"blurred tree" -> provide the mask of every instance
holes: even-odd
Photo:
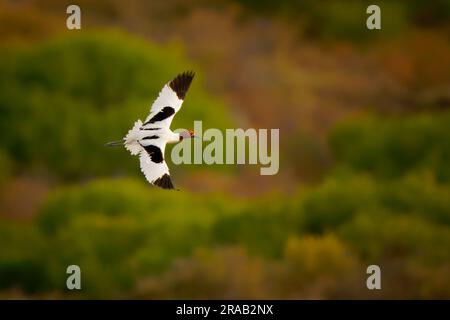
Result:
[[[124,135],[138,117],[145,118],[153,101],[164,84],[181,71],[196,68],[184,59],[181,48],[177,46],[157,47],[119,32],[99,32],[61,38],[39,46],[21,49],[5,48],[0,52],[0,114],[0,130],[5,133],[0,138],[0,145],[16,163],[20,171],[42,170],[62,178],[109,174],[113,171],[139,172],[136,162],[123,151],[113,151],[102,147],[106,141],[117,139]],[[202,87],[201,73],[199,72],[187,97],[182,115],[175,118],[173,127],[193,127],[193,120],[201,120],[210,127],[225,128],[232,122],[223,105],[209,96]]]
[[[446,112],[435,115],[424,113],[402,119],[398,117],[380,119],[375,117],[370,117],[338,126],[331,135],[330,142],[337,160],[341,163],[341,167],[347,167],[357,171],[367,172],[382,178],[395,178],[401,176],[412,170],[431,171],[439,182],[448,182],[450,178],[450,136],[447,131],[450,126],[450,112]]]

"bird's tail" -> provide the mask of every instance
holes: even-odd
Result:
[[[140,138],[139,134],[141,126],[142,126],[142,122],[143,121],[140,120],[136,121],[133,127],[127,134],[124,140],[125,140],[124,145],[127,150],[133,155],[138,155],[142,149],[142,148],[138,141]]]

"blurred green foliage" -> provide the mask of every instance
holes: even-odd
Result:
[[[438,116],[431,114],[421,114],[399,121],[397,117],[390,119],[386,117],[382,120],[374,117],[365,118],[337,127],[331,135],[330,143],[338,160],[342,165],[340,169],[345,170],[346,165],[353,170],[370,172],[380,178],[393,178],[403,176],[412,170],[425,172],[430,171],[438,181],[449,182],[450,176],[450,136],[447,131],[450,126],[450,113],[446,112]]]
[[[12,168],[11,162],[7,153],[0,149],[0,191],[4,185],[8,180]]]
[[[383,265],[383,298],[450,298],[450,124],[449,111],[386,117],[363,116],[341,123],[330,132],[329,141],[336,162],[333,171],[320,183],[290,195],[268,194],[262,198],[241,200],[222,194],[198,194],[151,189],[141,177],[125,179],[99,178],[112,172],[138,173],[136,162],[126,152],[102,148],[103,142],[118,138],[126,132],[139,115],[144,118],[153,99],[166,81],[181,70],[197,68],[185,60],[182,48],[175,44],[164,47],[148,44],[118,32],[97,32],[63,38],[33,47],[3,48],[0,52],[0,188],[15,173],[42,171],[64,181],[48,192],[33,221],[0,221],[0,292],[17,289],[25,295],[58,294],[63,297],[104,298],[138,297],[151,298],[293,298],[372,297],[365,287],[365,268],[372,263]],[[174,127],[189,127],[195,119],[202,119],[209,127],[224,128],[232,124],[224,105],[206,93],[200,77],[189,94],[182,117],[175,118]],[[66,267],[73,263],[82,268],[82,292],[76,293],[65,291]]]
[[[379,146],[388,145],[395,135],[419,137],[428,123],[438,132],[443,129],[449,114],[427,114],[389,120],[384,130],[384,121],[358,119],[338,127],[331,137],[340,166],[346,166],[320,185],[303,192],[297,198],[277,195],[251,202],[231,200],[224,196],[212,195],[208,197],[181,192],[170,193],[159,190],[149,191],[147,185],[131,180],[102,180],[54,190],[42,206],[35,225],[19,226],[2,222],[0,283],[4,289],[15,284],[26,292],[61,290],[66,266],[75,263],[84,269],[85,297],[120,297],[134,291],[135,296],[154,297],[225,297],[219,293],[234,285],[226,280],[230,271],[220,263],[242,263],[241,270],[251,287],[241,293],[243,297],[303,297],[317,286],[325,296],[356,296],[361,293],[355,278],[364,273],[364,266],[377,261],[392,269],[393,277],[400,275],[418,287],[412,293],[386,290],[385,297],[442,297],[448,293],[441,285],[429,286],[424,279],[435,279],[434,270],[446,270],[450,265],[450,186],[446,180],[440,181],[440,171],[432,170],[436,164],[427,160],[431,151],[440,155],[446,145],[434,139],[434,134],[426,135],[428,143],[422,143],[420,138],[412,149],[419,165],[404,166],[401,178],[388,179],[373,168],[361,172],[360,162],[354,161],[352,155],[374,154],[376,168],[402,162],[405,154],[388,150],[372,152],[372,140]],[[230,246],[244,247],[243,251],[219,249]],[[267,288],[262,284],[269,275],[273,288]],[[396,271],[395,261],[402,261],[403,269]],[[435,281],[448,284],[448,277]],[[200,275],[208,273],[208,278],[199,280]],[[269,261],[261,266],[260,258]],[[361,148],[360,152],[348,151]]]
[[[138,118],[145,119],[152,103],[164,84],[182,71],[198,68],[185,59],[182,48],[175,44],[164,47],[152,45],[119,32],[106,32],[88,33],[62,38],[35,47],[13,48],[8,47],[0,49],[0,131],[0,147],[5,150],[16,164],[16,170],[51,172],[61,178],[79,178],[115,172],[139,173],[135,159],[131,159],[123,150],[112,150],[103,147],[105,142],[119,139],[124,136]],[[201,76],[197,77],[183,107],[183,117],[175,117],[173,128],[192,128],[194,120],[202,119],[207,127],[226,128],[232,123],[224,105],[207,94],[202,86]]]
[[[300,31],[315,38],[344,40],[363,43],[378,37],[380,33],[368,31],[364,26],[367,18],[366,9],[370,4],[377,4],[381,9],[383,37],[397,35],[407,27],[420,26],[433,26],[445,24],[450,18],[450,6],[447,0],[438,0],[431,2],[416,0],[412,1],[404,0],[391,1],[387,0],[380,0],[376,2],[366,0],[362,1],[358,0],[344,1],[340,0],[322,1],[307,0],[299,1],[283,0],[279,1],[261,0],[234,0],[247,8],[250,13],[254,12],[280,16],[299,26]]]

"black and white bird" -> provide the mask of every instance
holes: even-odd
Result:
[[[195,74],[191,71],[182,73],[166,84],[160,92],[158,97],[151,106],[150,113],[147,117],[144,122],[137,120],[133,127],[123,139],[123,141],[116,141],[107,143],[106,146],[119,146],[123,145],[131,154],[139,156],[141,170],[149,182],[154,185],[166,189],[174,189],[167,164],[164,158],[165,147],[167,143],[176,143],[185,139],[197,137],[192,130],[186,130],[179,133],[175,133],[170,129],[170,125],[174,116],[180,109]]]

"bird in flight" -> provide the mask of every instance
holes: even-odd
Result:
[[[123,141],[115,141],[105,144],[108,146],[124,146],[133,155],[139,156],[141,170],[149,182],[154,185],[166,189],[174,189],[167,164],[164,159],[164,151],[167,143],[176,143],[184,139],[195,138],[195,133],[191,130],[186,130],[179,133],[175,133],[170,130],[170,125],[174,116],[180,109],[194,76],[194,72],[190,71],[179,74],[164,86],[151,107],[150,112],[144,122],[137,120],[132,128],[123,139]]]

